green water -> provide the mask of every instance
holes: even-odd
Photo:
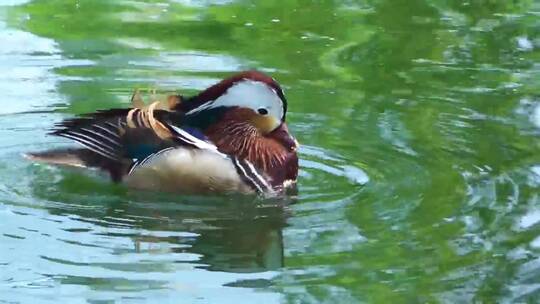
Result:
[[[510,303],[539,303],[540,297],[540,2],[531,0],[368,0],[364,1],[122,0],[3,0],[0,13],[0,303]],[[46,136],[47,129],[64,117],[108,107],[126,106],[133,88],[154,88],[161,92],[193,93],[234,72],[254,68],[268,72],[282,83],[289,101],[289,127],[302,143],[299,194],[283,202],[244,198],[184,197],[133,192],[112,184],[95,172],[90,174],[28,163],[20,154],[68,144],[64,140]]]

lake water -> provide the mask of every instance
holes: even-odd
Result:
[[[133,0],[2,0],[0,12],[0,303],[505,303],[539,303],[540,295],[540,2],[532,0],[367,0],[363,1]],[[135,192],[110,183],[102,175],[33,164],[20,157],[25,152],[66,145],[67,141],[45,135],[48,129],[62,118],[99,109],[126,106],[133,88],[191,94],[237,71],[255,68],[269,73],[281,82],[289,101],[289,127],[302,144],[298,196],[272,201],[242,197],[188,197]]]

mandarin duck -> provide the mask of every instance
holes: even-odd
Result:
[[[280,85],[272,78],[258,71],[246,71],[223,80],[192,97],[177,95],[169,96],[168,103],[156,102],[144,107],[139,100],[132,100],[134,107],[103,110],[65,120],[55,126],[50,134],[70,139],[80,144],[83,148],[67,148],[27,154],[27,158],[52,164],[101,169],[108,173],[114,182],[121,182],[136,189],[198,194],[205,193],[247,193],[276,194],[295,184],[298,173],[297,141],[289,132],[286,124],[287,102]]]

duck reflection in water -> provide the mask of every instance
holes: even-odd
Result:
[[[75,202],[71,204],[52,204],[46,207],[51,214],[63,215],[67,213],[76,215],[75,219],[92,225],[95,229],[86,233],[107,235],[107,247],[115,247],[115,238],[129,236],[134,243],[130,250],[114,250],[119,253],[162,254],[167,252],[182,254],[195,254],[198,258],[181,259],[180,263],[188,263],[196,267],[213,271],[235,272],[239,273],[260,272],[278,269],[284,266],[282,230],[286,225],[289,201],[275,198],[271,201],[240,196],[228,197],[186,197],[180,198],[166,194],[156,194],[136,192],[125,193],[123,189],[112,190],[107,184],[97,182],[90,177],[82,178],[79,174],[77,179],[68,177],[71,173],[64,171],[63,177],[53,185],[46,183],[44,179],[37,178],[33,194],[49,201]],[[81,188],[81,183],[94,183]],[[91,193],[81,189],[95,189]],[[126,241],[118,239],[119,244]],[[95,241],[102,243],[103,239]],[[162,267],[164,271],[170,268]]]
[[[212,231],[205,231],[192,243],[191,252],[201,254],[201,262],[207,265],[209,270],[240,272],[256,272],[279,269],[284,266],[282,229],[285,225],[285,219],[283,211],[280,207],[274,207],[264,210],[258,210],[250,214],[240,214],[237,218],[221,219],[215,219],[211,224],[219,228]]]
[[[170,241],[180,246],[173,248],[172,252],[196,254],[200,255],[197,268],[202,268],[213,271],[220,271],[241,273],[260,272],[279,269],[284,266],[283,244],[282,231],[285,226],[288,209],[282,202],[277,204],[261,204],[255,205],[254,202],[232,200],[225,204],[217,202],[211,205],[206,205],[199,209],[192,204],[183,205],[195,208],[180,210],[171,214],[170,210],[154,211],[152,217],[168,217],[174,224],[167,222],[142,224],[140,228],[159,231],[170,229],[194,233],[198,235],[182,238],[176,238]],[[145,244],[150,246],[163,242],[162,238],[146,238],[140,239],[134,239],[137,250],[141,251]]]

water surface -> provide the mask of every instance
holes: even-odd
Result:
[[[540,4],[536,1],[453,1],[431,0],[299,1],[78,0],[8,0],[0,6],[0,86],[3,95],[0,110],[0,303],[140,303],[144,302],[207,303],[536,303],[540,297],[540,64]],[[285,89],[289,102],[289,127],[302,143],[298,196],[272,201],[242,197],[187,197],[136,192],[111,184],[102,175],[27,163],[21,153],[68,145],[64,140],[46,136],[47,129],[62,118],[103,108],[126,106],[133,88],[192,94],[226,76],[245,69],[258,69],[273,75]]]

